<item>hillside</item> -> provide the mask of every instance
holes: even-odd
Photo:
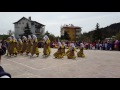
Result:
[[[103,28],[99,28],[99,31],[96,30],[90,31],[87,33],[83,33],[82,38],[82,40],[86,40],[86,37],[87,38],[89,38],[87,40],[90,40],[91,41],[92,39],[92,41],[97,39],[94,38],[97,37],[98,38],[99,36],[100,40],[104,40],[106,38],[113,37],[111,36],[116,36],[117,33],[120,32],[120,23],[115,23],[113,24],[112,24]]]

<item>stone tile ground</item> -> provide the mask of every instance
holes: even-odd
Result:
[[[57,49],[52,49],[51,57],[50,55],[48,58],[44,58],[42,57],[42,53],[43,49],[40,49],[41,52],[39,57],[33,56],[35,57],[32,57],[24,55],[18,55],[18,57],[11,57],[3,56],[2,59],[2,65],[6,71],[7,72],[11,73],[13,79],[14,78],[120,78],[120,51],[109,51],[91,50],[85,50],[84,52],[86,57],[84,58],[76,58],[76,60],[68,60],[66,56],[62,59],[56,59],[53,57],[53,53],[56,52]]]

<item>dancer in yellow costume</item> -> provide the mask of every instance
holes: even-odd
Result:
[[[62,52],[61,49],[62,45],[61,42],[58,42],[58,48],[57,52],[54,53],[54,57],[57,58],[63,58]]]
[[[28,35],[27,46],[26,51],[26,55],[28,55],[31,51],[32,46],[32,42],[31,39],[32,39],[30,35]]]
[[[80,50],[77,54],[78,57],[85,57],[84,52],[83,54],[84,44],[82,43],[80,43]]]
[[[12,36],[8,37],[7,44],[8,42],[7,54],[8,57],[10,54],[10,57],[12,53],[11,49],[12,45],[12,37],[10,37]]]
[[[44,43],[43,52],[43,56],[49,56],[50,52],[49,51],[49,47],[48,49],[49,44],[46,37],[45,36],[43,37]]]
[[[22,41],[23,42],[22,47],[21,55],[22,54],[25,52],[26,52],[27,46],[27,39],[24,35]]]
[[[13,47],[13,49],[14,47],[13,52],[16,57],[18,53],[17,48],[18,43],[16,38],[14,36],[13,39],[13,44],[14,42]]]
[[[74,44],[72,42],[71,46],[70,51],[67,55],[68,59],[75,59],[76,58],[75,54],[75,50],[77,52]]]
[[[17,47],[18,53],[21,53],[22,49],[22,44],[23,44],[21,39],[18,39],[18,46]]]
[[[63,56],[65,56],[65,42],[62,42],[62,44],[61,51]]]
[[[33,37],[33,45],[31,49],[31,55],[34,56],[32,55],[36,54],[38,58],[40,52],[38,48],[38,41],[36,35],[31,36]]]
[[[64,54],[66,55],[70,52],[71,44],[69,44],[68,47],[68,49],[66,53]]]
[[[51,42],[48,36],[46,35],[45,35],[47,46],[48,44],[48,48],[49,56],[51,52],[50,43]]]

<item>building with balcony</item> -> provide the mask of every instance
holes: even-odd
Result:
[[[61,26],[61,31],[60,29],[61,36],[64,36],[65,31],[68,33],[71,41],[76,41],[81,35],[81,31],[82,31],[81,27],[77,26],[72,25],[74,24],[68,24],[70,25],[65,25]]]
[[[14,24],[15,36],[17,39],[20,38],[20,37],[24,32],[26,25],[28,24],[30,29],[33,35],[34,33],[38,38],[40,34],[44,35],[45,31],[45,25],[42,24],[36,21],[31,20],[31,17],[28,18],[28,19],[24,17],[21,18],[21,19],[16,22],[12,23]]]

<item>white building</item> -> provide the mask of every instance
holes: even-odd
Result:
[[[31,17],[28,18],[28,19],[24,17],[21,18],[21,19],[14,23],[13,22],[15,31],[15,36],[17,39],[20,38],[20,34],[21,36],[24,32],[25,28],[27,24],[27,22],[32,33],[32,34],[36,34],[34,35],[39,36],[40,34],[44,35],[45,31],[45,25],[42,24],[38,22],[34,21],[31,20]]]

